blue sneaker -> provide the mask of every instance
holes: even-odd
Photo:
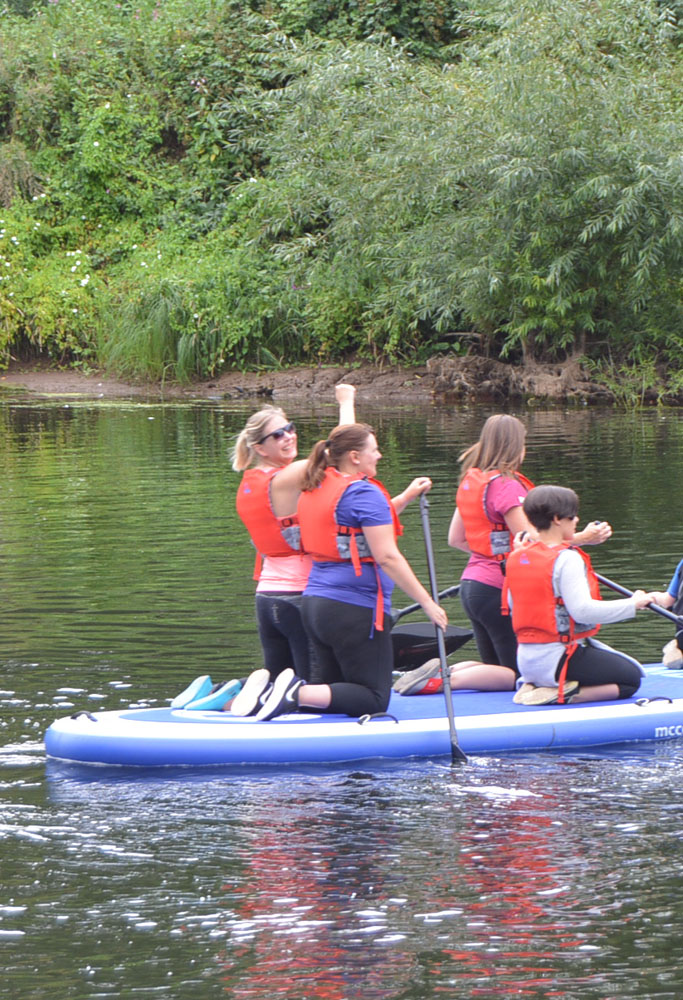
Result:
[[[238,680],[231,680],[218,685],[205,696],[194,700],[184,705],[185,710],[210,710],[219,711],[223,709],[226,703],[232,699],[238,694],[242,687],[242,682]]]
[[[301,678],[297,677],[292,669],[286,669],[279,674],[273,683],[271,691],[269,692],[260,709],[256,713],[254,718],[258,721],[268,721],[280,715],[299,712],[298,693],[304,682]]]
[[[190,702],[196,699],[206,696],[212,689],[212,682],[209,675],[203,675],[198,677],[183,691],[172,700],[170,704],[170,708],[183,708]]]

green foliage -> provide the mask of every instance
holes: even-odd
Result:
[[[636,363],[618,364],[609,359],[595,360],[586,358],[586,367],[613,393],[615,401],[624,408],[635,409],[652,402],[660,404],[670,395],[676,395],[681,389],[680,372],[679,377],[671,380],[664,378],[658,370],[654,356],[640,360]]]
[[[367,39],[383,32],[409,45],[413,52],[426,57],[443,57],[444,48],[454,43],[462,32],[469,6],[464,0],[340,0],[276,0],[265,7],[283,30],[297,38],[309,33],[325,38],[352,40]]]
[[[238,0],[0,1],[0,361],[28,346],[62,360],[105,363],[128,373],[161,378],[214,374],[226,365],[269,365],[354,354],[410,360],[445,348],[463,328],[483,334],[489,348],[512,358],[577,354],[679,362],[682,323],[683,201],[680,10],[651,0],[346,0]]]
[[[682,212],[680,64],[670,43],[671,21],[650,6],[630,0],[601,4],[552,1],[540,8],[534,3],[499,4],[499,27],[465,46],[461,63],[439,73],[409,59],[391,44],[308,48],[298,56],[297,74],[286,90],[261,102],[262,114],[275,126],[261,141],[271,180],[260,201],[261,240],[270,240],[274,253],[295,262],[304,284],[318,288],[328,279],[339,290],[350,288],[357,304],[355,342],[396,356],[464,322],[495,338],[501,352],[542,355],[600,349],[606,340],[628,353],[651,341],[666,350],[678,349],[681,312]],[[320,313],[311,294],[308,303],[337,344],[347,336]]]

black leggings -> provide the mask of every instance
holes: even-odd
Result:
[[[483,663],[503,665],[518,673],[516,653],[517,649],[517,641],[512,626],[511,616],[502,614],[501,607],[502,592],[498,587],[467,579],[460,582],[460,597],[462,605],[471,623],[480,658]]]
[[[390,700],[393,663],[393,648],[390,634],[391,624],[390,615],[384,614],[384,631],[374,629],[374,610],[322,597],[304,597],[302,607],[303,621],[312,643],[318,682],[330,685],[332,696],[327,712],[358,716],[386,711]]]
[[[631,697],[640,687],[641,675],[637,666],[630,660],[615,650],[581,644],[571,656],[567,670],[567,679],[576,680],[582,688],[609,684],[618,685],[620,699]],[[566,654],[561,657],[556,673],[557,680],[566,658]]]
[[[304,627],[301,614],[302,594],[295,593],[257,592],[256,597],[256,612],[259,634],[264,656],[264,664],[273,679],[285,669],[292,668],[298,676],[306,680],[310,679],[311,667],[310,642]]]

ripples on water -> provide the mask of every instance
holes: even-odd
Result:
[[[36,764],[4,768],[2,842],[4,896],[0,909],[0,938],[11,995],[54,997],[191,996],[361,998],[454,996],[676,997],[682,985],[675,946],[680,924],[680,748],[617,755],[476,760],[457,770],[429,762],[351,770],[168,773],[161,776],[101,773],[48,763],[46,781]]]
[[[0,456],[0,581],[4,605],[0,689],[0,946],[4,967],[0,996],[49,1000],[104,997],[364,998],[557,996],[565,998],[679,997],[683,983],[677,960],[681,907],[681,744],[606,753],[478,758],[454,770],[440,760],[348,768],[139,772],[69,767],[44,759],[41,734],[52,719],[77,709],[163,703],[198,672],[239,675],[259,657],[251,616],[250,549],[231,513],[236,479],[227,466],[226,443],[247,412],[197,407],[0,407],[8,447]],[[616,538],[594,558],[604,573],[628,585],[664,586],[683,547],[680,524],[670,518],[680,444],[677,417],[551,412],[526,413],[530,434],[527,473],[537,481],[573,482],[583,499],[582,514],[611,519]],[[393,488],[426,471],[436,480],[430,510],[441,586],[456,580],[462,559],[444,543],[457,477],[457,454],[475,438],[487,412],[470,410],[372,414],[385,456],[385,477]],[[669,633],[654,615],[620,630],[626,648],[652,660]],[[424,578],[424,552],[417,509],[408,511],[405,549]],[[307,444],[329,424],[328,414],[298,417]]]

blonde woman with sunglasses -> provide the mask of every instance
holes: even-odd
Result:
[[[236,507],[256,549],[256,613],[265,666],[270,682],[286,669],[294,669],[297,675],[309,679],[311,670],[309,642],[301,620],[301,601],[312,563],[311,558],[300,551],[297,505],[303,484],[307,459],[297,460],[297,429],[281,408],[269,405],[252,415],[236,439],[231,456],[233,469],[244,473],[236,498]],[[342,383],[334,388],[339,410],[339,424],[349,424],[355,421],[355,387]],[[240,704],[248,701],[249,691],[245,691],[244,696],[232,704],[231,711],[240,715]]]

